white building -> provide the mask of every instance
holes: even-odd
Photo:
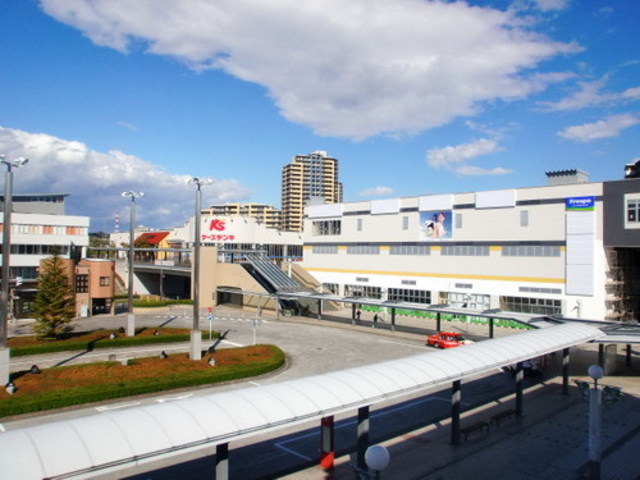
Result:
[[[89,245],[89,217],[64,215],[64,202],[67,194],[14,194],[11,221],[10,283],[18,282],[12,296],[17,299],[15,309],[18,316],[29,308],[28,304],[34,293],[40,261],[52,255],[55,250],[62,256],[68,256],[81,249]]]
[[[448,194],[314,206],[306,208],[304,232],[304,267],[334,293],[345,296],[358,296],[432,304],[448,304],[454,306],[597,319],[629,319],[638,317],[638,255],[640,244],[640,207],[633,218],[628,212],[635,205],[640,206],[640,179],[627,179],[619,182],[585,183],[583,171],[548,172],[549,185],[543,187]],[[610,212],[605,219],[605,203]]]

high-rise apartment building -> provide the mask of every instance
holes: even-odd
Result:
[[[338,160],[327,156],[327,151],[315,151],[308,155],[296,155],[291,162],[283,167],[282,174],[282,229],[288,231],[303,231],[303,215],[305,206],[312,205],[337,203],[342,202],[343,194],[342,185],[338,180]]]
[[[202,210],[202,215],[225,216],[233,216],[237,215],[250,217],[256,219],[258,223],[262,223],[268,228],[280,228],[281,220],[281,211],[270,205],[255,203],[225,203],[227,204],[212,205]]]

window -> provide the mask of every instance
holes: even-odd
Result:
[[[462,228],[463,222],[462,214],[460,213],[456,213],[454,218],[455,220],[455,228],[458,229]]]
[[[328,291],[334,294],[339,294],[339,285],[335,283],[324,283],[322,284],[323,290]]]
[[[389,255],[430,255],[430,247],[425,245],[391,245],[389,251]]]
[[[106,276],[101,276],[99,279],[99,285],[102,286],[109,286],[110,284],[110,277]]]
[[[341,220],[327,220],[325,221],[314,221],[312,224],[312,234],[317,236],[326,235],[339,235],[341,232]]]
[[[364,285],[345,285],[344,287],[345,291],[344,295],[347,297],[363,297],[370,298],[381,299],[382,295],[381,289],[380,287],[376,287]]]
[[[381,252],[378,246],[364,245],[348,245],[345,253],[353,255],[353,254],[358,255],[377,255]]]
[[[409,226],[409,217],[407,216],[403,216],[402,219],[402,229],[404,230],[408,230]]]
[[[358,218],[357,221],[357,231],[362,231],[363,225],[363,220],[360,218]]]
[[[528,227],[529,225],[529,214],[528,210],[524,210],[520,211],[520,226],[523,227]]]
[[[389,288],[388,293],[388,300],[393,301],[404,301],[413,303],[430,304],[431,302],[431,292],[422,290],[407,289]]]
[[[560,257],[560,246],[538,245],[513,245],[511,246],[502,246],[502,256],[514,256],[537,257]]]
[[[337,254],[338,252],[338,247],[334,245],[316,245],[312,246],[312,253],[315,254]]]
[[[625,197],[625,205],[626,211],[625,228],[630,229],[640,229],[640,194],[626,194]]]
[[[88,275],[86,274],[80,274],[76,276],[76,293],[87,293],[88,291]]]
[[[554,299],[520,297],[500,296],[500,309],[506,311],[534,314],[549,315],[557,315],[562,314],[561,301]]]
[[[441,251],[441,255],[454,256],[489,256],[489,246],[463,245],[444,245]]]

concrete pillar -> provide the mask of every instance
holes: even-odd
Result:
[[[494,318],[489,318],[489,338],[494,338]]]
[[[365,460],[365,453],[369,445],[369,417],[370,411],[369,406],[358,408],[357,433],[357,467],[362,470],[366,470],[367,466]]]
[[[215,466],[216,464],[215,476],[216,480],[229,480],[229,447],[228,443],[223,443],[216,446]]]
[[[438,312],[436,314],[436,329],[437,331],[441,331],[441,314],[442,313]]]
[[[523,384],[524,376],[523,362],[517,362],[516,373],[516,416],[520,418],[523,414],[523,392],[524,388]]]
[[[461,402],[461,380],[457,380],[452,383],[451,408],[451,443],[454,445],[460,445],[460,424]]]
[[[390,325],[391,331],[395,331],[396,310],[396,309],[392,307],[391,310],[391,323]]]
[[[562,352],[562,377],[563,381],[562,386],[562,392],[565,396],[569,394],[569,374],[568,376],[570,357],[570,348],[565,348]]]

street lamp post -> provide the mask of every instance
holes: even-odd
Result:
[[[130,207],[129,232],[128,274],[128,304],[127,327],[127,336],[135,336],[135,320],[133,304],[133,288],[134,278],[133,271],[134,249],[134,237],[135,215],[136,214],[135,207],[136,198],[144,197],[145,194],[141,192],[127,191],[120,194],[126,198],[130,198],[131,202]]]
[[[599,480],[601,469],[601,438],[602,392],[598,385],[598,380],[603,378],[604,374],[603,368],[599,365],[591,365],[588,369],[588,374],[594,381],[594,386],[589,392],[589,430],[588,453],[589,476],[590,480]]]
[[[194,220],[194,237],[193,252],[192,277],[193,299],[193,319],[192,328],[190,336],[190,360],[199,360],[202,358],[201,339],[201,333],[199,324],[200,310],[199,300],[200,254],[201,228],[201,188],[205,185],[209,185],[214,182],[210,179],[202,179],[195,177],[188,181],[196,185],[195,209]]]
[[[24,166],[29,160],[25,158],[19,158],[12,161],[5,159],[5,155],[0,155],[0,160],[7,168],[5,175],[5,182],[3,216],[2,263],[2,289],[0,303],[0,307],[2,318],[0,322],[0,380],[4,386],[9,382],[10,374],[10,352],[7,346],[8,328],[8,323],[10,315],[9,308],[9,304],[10,258],[10,246],[11,224],[12,200],[13,174],[12,168]]]

